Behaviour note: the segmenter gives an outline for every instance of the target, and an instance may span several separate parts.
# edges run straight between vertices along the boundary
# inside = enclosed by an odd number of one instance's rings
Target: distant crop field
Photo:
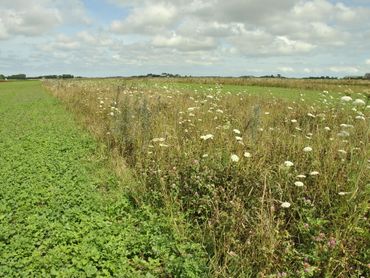
[[[369,125],[369,83],[329,83],[300,80],[251,81],[224,79],[93,79],[91,80],[45,81],[44,86],[70,109],[78,120],[108,147],[112,157],[121,157],[133,171],[140,185],[132,194],[140,202],[149,202],[154,206],[166,208],[169,214],[180,214],[192,228],[192,240],[203,245],[209,257],[209,274],[215,277],[370,277],[368,213],[370,170]],[[119,172],[122,165],[117,164],[115,171]]]

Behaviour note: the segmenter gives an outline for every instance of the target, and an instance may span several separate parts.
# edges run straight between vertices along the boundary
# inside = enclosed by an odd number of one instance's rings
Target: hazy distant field
[[[44,86],[64,102],[80,122],[108,146],[113,162],[121,157],[134,173],[138,186],[127,189],[138,202],[164,208],[169,215],[179,214],[184,216],[176,220],[192,226],[191,239],[203,245],[209,256],[208,268],[211,276],[238,277],[350,277],[369,276],[368,218],[370,150],[369,145],[369,87],[367,82],[358,83],[333,81],[328,83],[313,81],[268,80],[259,84],[253,81],[222,79],[130,79],[104,79],[72,81],[46,81]],[[123,164],[115,163],[116,172],[120,172]]]

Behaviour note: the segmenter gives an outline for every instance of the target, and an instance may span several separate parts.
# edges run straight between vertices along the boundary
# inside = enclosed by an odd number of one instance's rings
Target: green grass
[[[38,81],[0,83],[0,234],[0,277],[91,277],[96,276],[141,277],[165,276],[192,277],[204,276],[204,253],[200,247],[174,231],[171,219],[157,210],[144,206],[136,207],[125,194],[120,180],[109,170],[106,154],[99,144],[94,141],[90,135],[77,127],[72,117],[57,100],[42,90]]]

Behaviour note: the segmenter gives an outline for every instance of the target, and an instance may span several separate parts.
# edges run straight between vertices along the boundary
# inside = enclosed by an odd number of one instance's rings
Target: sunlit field
[[[65,81],[45,81],[43,86],[64,103],[80,123],[107,146],[117,175],[127,168],[131,170],[136,184],[124,189],[137,204],[148,204],[162,209],[173,218],[173,226],[203,248],[208,255],[208,275],[215,277],[370,277],[368,208],[370,171],[369,127],[370,105],[370,86],[368,82],[323,82],[304,80],[292,80],[202,79],[88,79]]]

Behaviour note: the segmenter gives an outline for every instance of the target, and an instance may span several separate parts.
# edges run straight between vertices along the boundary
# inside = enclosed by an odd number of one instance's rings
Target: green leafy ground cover
[[[39,82],[9,82],[0,84],[0,266],[0,277],[22,277],[83,277],[106,276],[129,277],[204,277],[205,267],[204,254],[202,249],[174,231],[169,218],[149,207],[136,207],[124,193],[119,179],[108,169],[105,154],[91,136],[77,127],[72,118],[57,100],[43,91]]]

